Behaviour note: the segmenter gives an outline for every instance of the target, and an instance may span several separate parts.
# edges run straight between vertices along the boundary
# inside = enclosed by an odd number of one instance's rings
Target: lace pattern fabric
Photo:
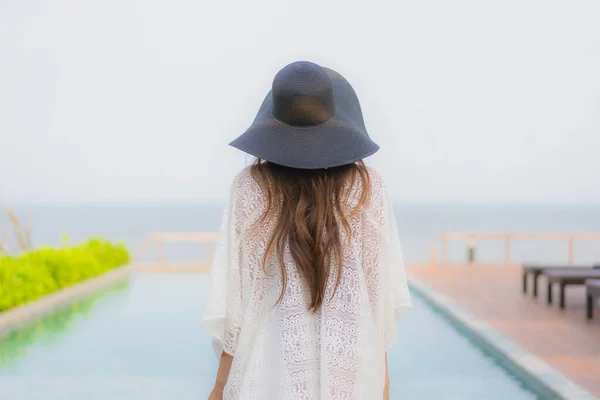
[[[208,296],[203,325],[212,336],[215,353],[219,358],[223,351],[234,356],[224,395],[224,400],[343,400],[374,399],[382,397],[385,379],[384,353],[397,342],[396,320],[411,307],[394,213],[382,179],[373,169],[369,171],[372,185],[370,202],[350,220],[351,233],[349,238],[342,232],[344,246],[341,283],[334,295],[335,279],[330,279],[322,308],[315,313],[308,312],[310,294],[297,271],[288,248],[283,256],[288,282],[282,301],[275,306],[282,289],[280,266],[277,256],[271,257],[268,267],[263,268],[262,261],[274,222],[269,220],[255,228],[255,223],[264,213],[265,201],[260,188],[246,167],[234,180],[229,203],[224,212],[219,240],[213,261],[211,290]]]

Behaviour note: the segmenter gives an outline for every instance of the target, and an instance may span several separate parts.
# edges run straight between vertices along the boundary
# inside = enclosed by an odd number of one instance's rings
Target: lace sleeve
[[[221,357],[223,351],[231,355],[235,354],[241,323],[242,279],[240,267],[241,258],[238,252],[239,229],[236,222],[237,178],[233,183],[230,197],[223,213],[219,237],[213,260],[211,274],[211,285],[208,296],[202,326],[213,338],[213,346],[217,359]]]
[[[397,343],[396,320],[402,316],[412,308],[412,304],[409,293],[400,241],[398,231],[396,219],[390,199],[386,197],[385,206],[385,220],[387,228],[384,239],[389,250],[387,258],[387,268],[389,285],[387,286],[388,292],[387,308],[386,313],[387,318],[386,331],[386,345],[387,350]]]
[[[367,278],[369,295],[375,321],[378,330],[382,336],[387,350],[394,346],[397,342],[396,320],[412,308],[411,300],[408,288],[396,219],[392,204],[384,184],[380,177],[374,173],[372,180],[371,217],[371,223],[367,225],[363,242],[365,258],[365,271]]]

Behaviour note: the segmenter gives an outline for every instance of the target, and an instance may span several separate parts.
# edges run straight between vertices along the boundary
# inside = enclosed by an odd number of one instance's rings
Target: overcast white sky
[[[277,70],[294,60],[310,60],[334,69],[346,76],[358,92],[370,134],[383,149],[369,161],[385,175],[393,197],[398,201],[547,202],[600,202],[600,0],[525,0],[297,1],[106,0],[102,1],[58,0],[0,0],[0,202],[54,201],[112,201],[211,200],[225,198],[231,177],[250,160],[227,144],[250,124]]]

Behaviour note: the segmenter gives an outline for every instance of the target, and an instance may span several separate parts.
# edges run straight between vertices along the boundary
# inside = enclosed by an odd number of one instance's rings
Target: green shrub
[[[116,244],[100,239],[93,239],[82,244],[74,246],[66,246],[58,249],[50,248],[42,248],[24,253],[17,257],[5,256],[0,256],[0,312],[36,299],[60,289],[101,274],[110,270],[127,264],[130,260],[129,252],[123,244]]]

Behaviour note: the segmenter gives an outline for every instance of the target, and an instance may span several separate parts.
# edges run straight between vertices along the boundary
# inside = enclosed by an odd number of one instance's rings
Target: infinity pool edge
[[[135,267],[131,265],[112,270],[101,275],[84,281],[39,298],[39,299],[0,313],[0,339],[12,332],[26,327],[40,320],[49,315],[66,308],[74,304],[130,278],[135,271]]]
[[[480,347],[486,350],[499,360],[507,369],[529,385],[536,391],[550,399],[569,400],[599,400],[599,399],[551,367],[534,354],[524,349],[500,333],[484,320],[476,316],[457,304],[447,296],[433,289],[419,278],[407,272],[407,277],[410,287],[431,306],[440,312],[457,326],[468,333],[471,338],[475,340]]]

